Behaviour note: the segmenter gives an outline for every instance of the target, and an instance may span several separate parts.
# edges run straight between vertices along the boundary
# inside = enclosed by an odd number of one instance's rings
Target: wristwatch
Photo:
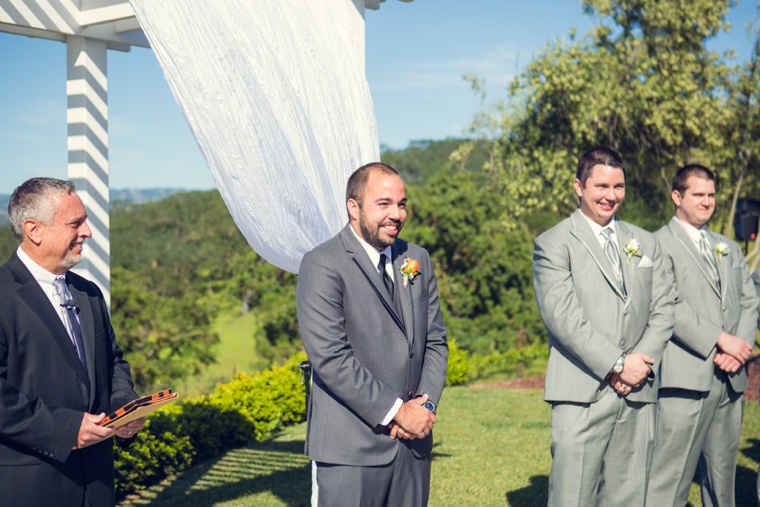
[[[422,404],[423,407],[428,409],[429,410],[434,414],[436,413],[436,405],[432,401],[428,400]]]
[[[612,369],[612,373],[619,374],[623,371],[625,362],[626,355],[624,352],[618,359]]]

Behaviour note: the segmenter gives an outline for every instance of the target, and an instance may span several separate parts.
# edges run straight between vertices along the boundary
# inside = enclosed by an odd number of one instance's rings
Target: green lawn
[[[258,327],[253,311],[241,316],[239,308],[235,307],[221,312],[215,321],[212,330],[220,336],[220,343],[215,346],[214,351],[215,363],[210,365],[199,375],[193,378],[184,385],[181,390],[184,397],[191,397],[212,392],[217,383],[227,383],[239,371],[251,372],[266,368],[269,364],[263,364],[256,353],[254,334]]]
[[[543,402],[541,390],[477,389],[460,387],[447,389],[440,404],[438,422],[434,431],[435,440],[430,506],[539,506],[546,505],[548,478],[551,461],[549,448],[550,408]],[[131,501],[133,505],[178,506],[258,506],[309,505],[310,472],[308,459],[302,455],[304,425],[289,429],[272,441],[232,451],[214,462],[197,467]],[[737,471],[737,505],[755,505],[755,480],[760,454],[760,408],[755,402],[747,404]],[[690,500],[693,506],[701,505],[696,485],[692,485]]]

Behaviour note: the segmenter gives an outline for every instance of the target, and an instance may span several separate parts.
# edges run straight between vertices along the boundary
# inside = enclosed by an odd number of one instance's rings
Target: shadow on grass
[[[131,505],[146,504],[159,507],[190,506],[209,506],[222,502],[234,501],[262,493],[267,493],[283,504],[291,506],[307,506],[310,500],[311,473],[309,460],[303,453],[303,441],[253,443],[245,448],[233,450],[221,458],[198,466],[185,472],[171,484],[162,488],[157,492],[155,488],[143,494],[140,500],[136,501]]]
[[[506,493],[507,504],[515,507],[533,507],[539,505],[546,505],[548,501],[548,487],[549,477],[544,475],[530,477],[530,486]]]

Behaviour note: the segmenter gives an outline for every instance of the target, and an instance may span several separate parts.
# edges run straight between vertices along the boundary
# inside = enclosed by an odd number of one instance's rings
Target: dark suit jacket
[[[114,505],[114,465],[111,439],[81,450],[73,450],[84,413],[109,413],[137,396],[130,378],[130,369],[117,345],[102,293],[95,284],[71,272],[66,275],[67,285],[78,307],[88,371],[83,368],[65,328],[49,300],[29,271],[15,254],[0,269],[0,493],[16,506],[67,505],[82,507],[86,487],[93,506]]]
[[[434,403],[438,403],[445,383],[448,353],[445,329],[441,315],[433,266],[425,249],[398,239],[392,247],[396,295],[400,312],[396,311],[383,283],[382,278],[348,225],[336,236],[305,255],[300,266],[297,295],[298,318],[302,339],[313,366],[313,388],[308,414],[306,453],[315,461],[337,464],[368,466],[388,464],[393,460],[400,445],[411,445],[420,456],[429,456],[432,445],[432,434],[425,439],[408,441],[392,440],[381,422],[398,397],[404,401],[426,393]],[[420,274],[404,288],[399,268],[407,257],[417,260],[421,266]]]

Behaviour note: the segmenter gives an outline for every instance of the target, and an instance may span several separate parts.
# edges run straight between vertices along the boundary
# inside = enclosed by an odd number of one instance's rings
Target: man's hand
[[[620,374],[612,373],[609,378],[609,383],[613,388],[617,392],[622,396],[626,396],[632,391],[632,387],[621,380]]]
[[[423,438],[429,434],[436,420],[436,416],[429,410],[421,405],[429,399],[426,394],[403,403],[401,407],[390,425],[392,438]]]
[[[743,365],[750,356],[753,347],[745,341],[724,331],[723,331],[718,339],[717,344],[718,348],[724,353],[732,357]]]
[[[124,438],[131,438],[139,432],[143,428],[146,421],[146,417],[144,417],[128,423],[122,426],[115,430],[116,437]]]
[[[115,432],[113,429],[100,426],[97,424],[105,418],[106,414],[102,413],[96,415],[84,413],[77,439],[76,448],[81,449],[96,444],[113,436]]]
[[[733,373],[737,371],[741,368],[742,364],[733,357],[727,354],[721,352],[717,352],[714,359],[714,363],[717,367],[726,372]]]
[[[638,388],[649,375],[651,371],[651,365],[655,362],[651,357],[638,353],[626,355],[624,367],[623,371],[619,375],[623,384],[631,388]]]

